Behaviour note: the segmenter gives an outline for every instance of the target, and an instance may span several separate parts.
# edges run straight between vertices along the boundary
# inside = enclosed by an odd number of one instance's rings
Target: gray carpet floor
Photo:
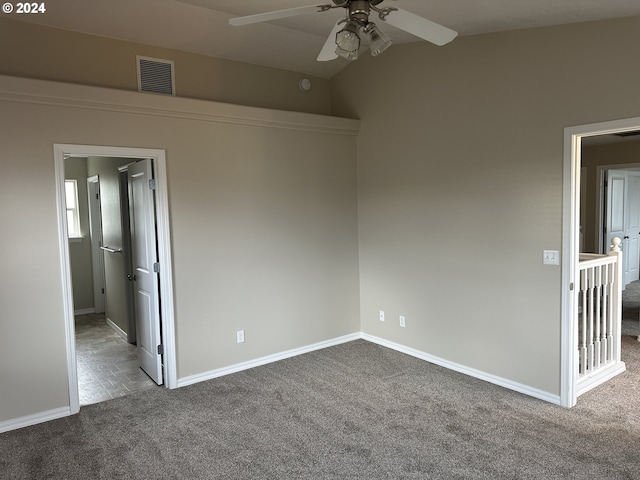
[[[583,395],[574,409],[564,409],[445,369],[365,341],[352,342],[176,390],[155,389],[84,407],[78,415],[0,434],[0,478],[7,479],[375,479],[623,479],[640,478],[640,345],[634,337],[624,336],[623,355],[629,370],[602,386]]]
[[[622,335],[640,335],[640,281],[635,281],[628,284],[622,294],[622,304],[623,308],[622,321]]]

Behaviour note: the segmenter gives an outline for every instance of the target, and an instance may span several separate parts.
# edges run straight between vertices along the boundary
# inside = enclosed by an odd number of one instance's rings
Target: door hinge
[[[160,271],[160,266],[159,262],[154,262],[153,265],[153,272],[155,273],[159,273]]]
[[[99,193],[96,193],[96,200],[99,200]]]
[[[573,291],[574,289],[574,284],[572,281],[569,286],[570,290]]]
[[[101,293],[104,294],[105,292],[104,288],[101,288]]]
[[[150,179],[149,182],[149,187],[151,190],[155,190],[156,188],[156,180],[154,179]]]
[[[159,355],[163,355],[164,353],[164,348],[162,344],[161,344],[157,346],[157,354]]]

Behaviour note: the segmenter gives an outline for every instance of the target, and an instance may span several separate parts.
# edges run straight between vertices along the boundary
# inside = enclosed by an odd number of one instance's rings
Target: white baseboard
[[[496,376],[443,359],[409,347],[364,333],[360,337],[365,340],[429,362],[487,382],[537,398],[553,404],[560,405],[560,396],[556,395]]]
[[[621,361],[611,365],[598,371],[594,374],[585,377],[578,380],[576,388],[576,398],[616,376],[626,371],[626,366],[624,362]]]
[[[74,316],[85,315],[95,313],[95,308],[91,307],[93,308],[80,309],[74,310]]]
[[[458,372],[553,404],[560,405],[560,397],[538,389],[461,365],[394,342],[361,332],[357,332],[314,344],[281,352],[245,362],[178,379],[177,384],[178,388],[224,376],[329,347],[360,339],[368,341],[414,357]],[[71,415],[70,407],[64,407],[3,422],[0,422],[0,433]],[[126,339],[126,333],[108,318],[107,323],[117,332]]]
[[[71,410],[68,406],[51,410],[6,421],[0,423],[0,433],[6,432],[17,429],[38,424],[71,415]]]
[[[331,340],[267,356],[253,360],[178,379],[177,388],[216,378],[306,353],[359,339],[363,339],[414,357],[505,388],[560,406],[560,396],[556,395],[516,382],[443,359],[409,347],[361,332],[359,332]]]
[[[128,341],[128,337],[126,332],[123,330],[117,325],[109,318],[107,316],[106,321],[106,323],[117,333],[127,341]]]
[[[358,332],[333,339],[302,347],[270,355],[253,360],[248,361],[202,373],[185,377],[178,379],[177,388],[216,378],[260,366],[329,347],[356,340],[362,338],[360,333]]]

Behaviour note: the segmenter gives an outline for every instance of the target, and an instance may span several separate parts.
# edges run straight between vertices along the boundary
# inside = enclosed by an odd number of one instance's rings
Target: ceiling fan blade
[[[335,52],[336,48],[336,44],[335,39],[338,32],[342,27],[341,23],[344,21],[341,18],[334,26],[326,41],[321,50],[317,58],[317,61],[329,61],[338,58],[338,56]]]
[[[229,20],[229,24],[233,26],[239,26],[275,20],[300,15],[305,14],[322,12],[332,8],[332,5],[324,4],[318,4],[320,5],[315,5],[299,7],[275,11],[263,13],[240,17],[233,18]]]
[[[441,25],[409,12],[401,9],[395,9],[387,13],[389,14],[382,19],[387,23],[397,28],[401,29],[418,37],[440,46],[450,42],[458,35],[455,31]]]

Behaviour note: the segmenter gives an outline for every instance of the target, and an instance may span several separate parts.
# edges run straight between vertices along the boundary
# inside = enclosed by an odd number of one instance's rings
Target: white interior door
[[[623,289],[628,283],[640,279],[640,172],[620,170],[609,170],[607,177],[607,199],[605,240],[604,244],[607,251],[613,236],[622,239],[623,263]]]
[[[94,308],[96,313],[101,313],[105,311],[105,282],[104,259],[104,253],[100,248],[103,244],[101,213],[99,176],[95,175],[87,179],[90,233],[92,264],[93,278]]]
[[[137,333],[137,349],[141,368],[159,385],[163,383],[162,368],[160,317],[157,260],[154,195],[153,184],[153,172],[151,160],[145,159],[130,165],[128,169],[131,238],[134,284],[134,293]]]
[[[626,228],[624,237],[627,241],[626,257],[627,259],[627,280],[625,284],[638,280],[640,277],[640,173],[634,172],[629,172],[627,179],[627,197],[625,217],[626,224]]]

